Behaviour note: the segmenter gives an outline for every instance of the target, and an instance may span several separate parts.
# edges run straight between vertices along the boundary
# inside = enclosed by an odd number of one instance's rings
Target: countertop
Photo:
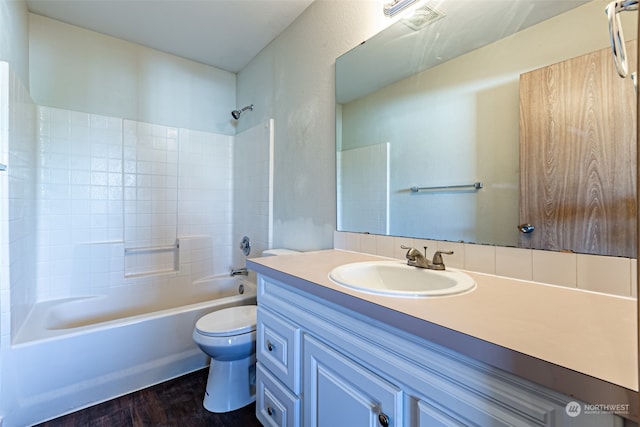
[[[591,387],[591,377],[613,385],[614,399],[620,394],[615,385],[627,389],[626,396],[638,391],[638,338],[636,304],[635,299],[466,271],[478,284],[472,292],[449,296],[418,298],[407,298],[375,295],[343,287],[330,280],[328,274],[335,267],[348,263],[390,259],[361,253],[338,250],[325,250],[284,256],[256,258],[247,261],[247,266],[256,272],[278,278],[294,279],[304,290],[407,330],[519,375],[542,376],[539,382],[557,390],[559,383],[571,387]],[[566,369],[552,370],[553,364]],[[626,399],[621,397],[616,403]]]

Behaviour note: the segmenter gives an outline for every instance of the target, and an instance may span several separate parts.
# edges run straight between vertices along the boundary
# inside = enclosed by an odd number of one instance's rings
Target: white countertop
[[[375,295],[343,287],[329,280],[328,273],[339,265],[356,262],[388,259],[366,254],[337,250],[327,250],[283,256],[248,259],[248,267],[266,275],[273,270],[350,296],[478,339],[638,392],[638,352],[637,307],[635,299],[466,271],[478,284],[470,293],[440,297],[408,298]]]

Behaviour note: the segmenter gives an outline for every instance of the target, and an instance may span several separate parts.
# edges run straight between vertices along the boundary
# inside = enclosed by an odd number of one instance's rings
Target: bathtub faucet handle
[[[232,268],[230,272],[230,276],[242,275],[246,276],[248,275],[248,271],[247,268],[242,268],[234,269]]]

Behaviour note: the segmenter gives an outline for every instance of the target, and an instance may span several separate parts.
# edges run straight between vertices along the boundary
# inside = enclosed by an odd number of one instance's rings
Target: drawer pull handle
[[[271,352],[275,349],[275,345],[274,345],[269,341],[267,341],[266,344],[268,351]]]
[[[389,419],[387,415],[381,412],[378,416],[378,419],[382,427],[388,427],[389,425]]]
[[[273,416],[275,414],[275,410],[271,407],[269,407],[271,406],[267,407],[267,412],[269,416]]]

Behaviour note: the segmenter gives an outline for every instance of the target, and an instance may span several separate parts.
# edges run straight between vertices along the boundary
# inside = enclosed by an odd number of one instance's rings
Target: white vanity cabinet
[[[294,286],[261,274],[258,278],[257,369],[257,417],[264,426],[334,427],[339,426],[417,426],[571,426],[590,427],[622,426],[622,418],[607,414],[584,414],[573,417],[565,410],[572,398],[534,384],[341,306],[327,302]]]
[[[334,426],[381,426],[402,425],[403,392],[399,387],[370,371],[344,355],[309,335],[305,334],[303,343],[304,347],[304,390],[305,402],[304,425],[333,427]]]

